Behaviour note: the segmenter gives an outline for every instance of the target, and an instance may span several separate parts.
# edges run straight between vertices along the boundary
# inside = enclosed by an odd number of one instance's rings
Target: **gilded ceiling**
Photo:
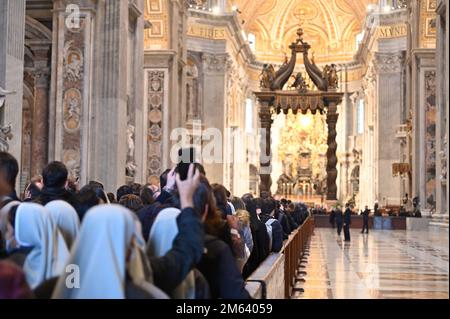
[[[259,61],[282,61],[284,57],[284,52],[289,53],[288,45],[295,40],[297,29],[300,23],[305,32],[305,40],[311,44],[317,62],[334,61],[346,61],[351,60],[356,50],[356,35],[361,32],[365,17],[367,5],[377,0],[229,0],[230,5],[236,5],[240,10],[244,28],[249,33],[253,33],[256,37],[256,54]]]

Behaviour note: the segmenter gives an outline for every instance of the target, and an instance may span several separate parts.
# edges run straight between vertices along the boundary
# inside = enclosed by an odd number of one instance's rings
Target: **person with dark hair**
[[[119,203],[120,202],[121,197],[126,195],[133,194],[133,190],[131,186],[127,185],[123,185],[117,189],[117,194],[116,199]]]
[[[227,215],[231,215],[231,210],[230,210],[227,202],[227,198],[226,189],[223,185],[217,184],[213,184],[211,185],[213,192],[214,196],[216,200],[216,206],[220,211],[223,219],[226,219]]]
[[[107,204],[109,203],[109,199],[106,194],[102,185],[98,183],[91,183],[87,185],[82,188],[91,188],[95,193],[100,202],[100,204]]]
[[[286,216],[291,230],[294,230],[298,228],[299,226],[295,221],[293,217],[293,214],[295,210],[295,204],[290,201],[291,202],[288,202],[287,208],[285,212],[286,212]]]
[[[130,185],[133,192],[133,196],[134,195],[139,197],[142,189],[143,187],[144,186],[138,183],[134,183],[130,184]]]
[[[344,234],[344,238],[345,242],[350,242],[350,233],[351,217],[353,209],[353,205],[348,205],[345,211],[344,216],[343,224]]]
[[[19,171],[18,164],[17,160],[10,154],[6,152],[0,152],[0,200],[5,197],[15,200],[19,200],[19,199],[15,190],[16,179]]]
[[[140,193],[140,197],[144,206],[152,205],[155,201],[154,196],[153,198],[154,194],[151,188],[149,187],[152,186],[148,184],[144,186],[143,186]]]
[[[217,299],[246,299],[251,298],[245,288],[245,284],[237,263],[236,258],[231,247],[230,239],[226,239],[230,234],[233,231],[221,217],[219,212],[215,205],[215,201],[212,188],[204,175],[200,176],[200,184],[194,195],[194,209],[201,215],[205,225],[206,236],[205,237],[205,252],[200,262],[197,267],[207,280],[209,284],[212,298]]]
[[[367,235],[369,232],[369,221],[370,211],[367,205],[366,204],[364,212],[363,210],[362,212],[363,220],[363,227],[361,233],[364,233],[364,231]]]
[[[113,204],[116,203],[115,195],[111,192],[110,192],[108,193],[107,194],[107,198],[108,196],[109,203]]]
[[[137,196],[133,194],[129,194],[121,197],[119,204],[123,206],[136,213],[140,211],[144,206],[141,199]]]
[[[276,253],[280,252],[283,246],[283,229],[281,225],[278,220],[274,218],[274,214],[276,209],[276,204],[274,199],[269,197],[263,201],[262,210],[260,217],[261,222],[265,223],[271,241],[270,247],[271,251]]]
[[[336,206],[335,215],[335,220],[337,229],[337,233],[340,238],[341,234],[343,223],[343,213],[340,205],[338,205]]]
[[[89,181],[88,185],[93,187],[97,187],[100,188],[104,190],[104,186],[101,182],[95,181]]]
[[[44,186],[41,191],[41,194],[37,202],[44,206],[50,202],[56,200],[62,200],[67,202],[73,206],[74,204],[74,195],[70,193],[67,189],[68,181],[68,171],[66,167],[63,163],[55,161],[49,164],[44,168],[42,173]]]
[[[256,202],[251,194],[247,194],[242,198],[250,215],[250,226],[254,243],[254,247],[246,265],[244,267],[243,274],[244,278],[248,278],[269,255],[270,253],[270,238],[267,232],[267,229],[264,223],[260,221],[257,215],[257,211]]]
[[[96,206],[101,204],[101,202],[93,188],[88,186],[84,186],[80,191],[80,192],[75,195],[74,202],[74,207],[80,219],[80,221],[82,221],[86,213],[92,208]]]
[[[241,198],[237,197],[232,197],[231,202],[236,211],[236,212],[240,210],[246,210],[245,204],[243,200]]]

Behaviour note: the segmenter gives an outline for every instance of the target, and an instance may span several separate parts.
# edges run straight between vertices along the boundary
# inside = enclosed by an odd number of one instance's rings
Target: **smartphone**
[[[195,164],[195,149],[193,148],[187,148],[185,149],[180,149],[178,153],[179,159],[179,164],[177,165],[176,172],[180,175],[180,179],[182,180],[186,180],[188,175],[189,168],[191,164]],[[194,168],[194,172],[195,170],[197,168]]]

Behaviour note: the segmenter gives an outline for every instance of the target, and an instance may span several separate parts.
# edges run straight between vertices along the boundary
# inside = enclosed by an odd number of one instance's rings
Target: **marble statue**
[[[0,125],[0,151],[5,152],[9,150],[9,147],[8,140],[11,140],[13,136],[11,132],[12,130],[12,126],[10,123],[9,125],[2,127]]]
[[[127,130],[127,137],[128,151],[128,155],[131,159],[132,158],[134,157],[135,145],[134,138],[135,132],[135,128],[133,125],[129,124]]]

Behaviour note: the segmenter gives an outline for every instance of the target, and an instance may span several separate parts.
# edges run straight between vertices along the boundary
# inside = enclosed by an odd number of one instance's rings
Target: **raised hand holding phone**
[[[176,174],[176,182],[179,194],[181,206],[181,209],[189,208],[193,208],[194,206],[193,196],[198,187],[200,183],[200,174],[199,170],[196,170],[194,164],[190,164],[187,175],[187,178],[184,180],[182,180],[179,173]]]

